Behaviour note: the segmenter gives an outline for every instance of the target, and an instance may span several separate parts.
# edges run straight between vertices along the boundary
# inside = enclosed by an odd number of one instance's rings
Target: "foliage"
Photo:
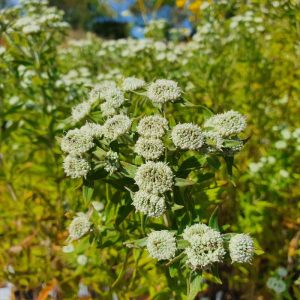
[[[295,1],[223,1],[202,3],[197,32],[190,41],[183,43],[147,39],[139,41],[129,39],[114,41],[101,40],[91,35],[83,40],[64,40],[67,29],[60,12],[31,0],[19,8],[6,10],[0,15],[1,35],[0,61],[1,129],[1,171],[0,175],[1,235],[2,241],[0,267],[1,277],[13,283],[22,292],[41,290],[43,285],[55,278],[63,298],[74,298],[80,284],[88,286],[98,297],[128,299],[148,296],[152,299],[185,299],[187,278],[189,299],[200,296],[214,297],[218,291],[248,299],[265,298],[293,299],[299,297],[299,176],[299,34],[299,4]],[[176,181],[176,204],[167,207],[171,214],[172,228],[181,234],[186,226],[196,222],[204,222],[212,227],[218,225],[222,234],[233,232],[248,232],[254,239],[257,254],[264,252],[262,256],[255,256],[251,266],[222,264],[217,271],[203,272],[202,277],[196,272],[186,275],[189,269],[179,269],[182,256],[167,269],[164,263],[154,261],[145,249],[145,239],[151,228],[155,230],[166,229],[166,219],[143,218],[140,213],[134,213],[131,196],[125,186],[134,192],[136,188],[133,178],[137,167],[144,161],[126,148],[129,144],[132,151],[138,136],[135,127],[140,119],[134,119],[131,135],[111,145],[114,152],[121,150],[120,165],[124,174],[119,177],[115,174],[108,175],[101,164],[108,149],[96,151],[95,159],[99,165],[84,179],[67,179],[64,175],[60,139],[75,125],[70,117],[73,107],[87,98],[92,87],[106,80],[112,80],[120,84],[131,75],[150,83],[163,78],[177,81],[183,92],[182,102],[167,105],[166,116],[172,129],[178,121],[202,125],[213,114],[233,109],[247,116],[248,127],[244,149],[233,158],[223,153],[211,154],[189,151],[167,156],[170,166],[180,175]],[[68,226],[78,212],[85,212],[90,218],[93,230],[68,248]],[[139,92],[125,94],[132,106],[124,105],[130,116],[138,117],[160,112],[157,108],[150,106],[143,89]],[[87,120],[103,124],[106,119],[102,117],[99,106],[95,106]],[[172,148],[171,141],[167,135],[164,139],[165,147]],[[196,203],[187,209],[181,206],[191,201]],[[284,267],[286,274],[276,270],[280,266]],[[219,205],[218,214],[212,212]]]

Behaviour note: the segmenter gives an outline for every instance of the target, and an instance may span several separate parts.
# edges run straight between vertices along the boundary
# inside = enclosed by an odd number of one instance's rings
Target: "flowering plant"
[[[171,277],[177,278],[183,287],[189,277],[187,291],[189,299],[193,299],[201,288],[199,281],[202,275],[211,273],[215,280],[219,282],[216,270],[219,264],[227,260],[236,263],[251,263],[254,251],[254,244],[252,238],[246,234],[223,233],[217,222],[217,209],[214,210],[206,226],[207,213],[203,211],[204,203],[198,198],[207,189],[218,187],[218,182],[214,173],[206,173],[207,169],[220,167],[219,157],[224,157],[230,176],[232,172],[234,154],[242,150],[244,142],[239,136],[246,128],[246,117],[233,110],[214,115],[211,111],[202,106],[196,107],[183,98],[183,93],[177,82],[171,80],[159,79],[147,85],[142,79],[131,77],[118,82],[104,81],[96,85],[91,91],[87,100],[73,107],[70,123],[76,129],[70,129],[61,139],[61,148],[65,155],[63,166],[66,174],[72,178],[83,178],[83,190],[87,212],[81,212],[71,223],[69,229],[71,241],[89,234],[91,243],[96,242],[99,248],[106,248],[111,242],[107,228],[118,233],[115,242],[121,240],[121,247],[147,249],[149,256],[162,262]],[[180,123],[176,116],[176,111],[190,106],[204,110],[202,128],[196,123]],[[101,189],[101,183],[105,183],[107,196],[102,214],[97,213],[91,202],[95,190]],[[109,211],[113,208],[116,214],[112,216]],[[121,233],[126,229],[131,231],[125,234]],[[208,211],[213,209],[208,205]]]

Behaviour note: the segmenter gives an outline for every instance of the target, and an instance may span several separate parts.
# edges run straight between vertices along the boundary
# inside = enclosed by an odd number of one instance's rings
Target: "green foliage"
[[[136,299],[143,296],[152,299],[184,299],[207,295],[212,298],[219,291],[247,299],[294,299],[299,297],[299,126],[299,19],[299,4],[295,1],[254,1],[250,4],[236,1],[211,2],[202,12],[196,35],[187,43],[122,40],[106,41],[90,36],[83,40],[72,41],[66,38],[66,24],[62,23],[62,14],[54,10],[55,19],[44,5],[24,5],[20,8],[5,10],[0,17],[1,32],[0,63],[1,164],[0,173],[0,232],[1,236],[0,265],[0,277],[11,282],[22,292],[42,289],[42,285],[55,278],[64,298],[75,298],[79,283],[86,285],[102,299],[112,299],[116,295],[121,299]],[[184,91],[183,100],[168,107],[169,126],[174,127],[177,120],[200,124],[212,114],[234,109],[246,115],[249,126],[247,134],[243,136],[244,150],[236,156],[204,155],[198,153],[169,156],[170,164],[177,165],[176,196],[170,214],[170,221],[181,233],[188,224],[202,221],[223,233],[225,242],[230,240],[230,232],[248,232],[255,240],[256,255],[251,266],[238,265],[234,267],[222,265],[210,272],[190,272],[180,267],[185,266],[184,257],[178,257],[169,265],[153,260],[145,249],[145,231],[166,229],[164,222],[135,213],[131,201],[130,193],[125,187],[134,188],[134,173],[142,161],[131,156],[121,159],[122,175],[109,177],[100,166],[92,178],[73,180],[64,177],[59,137],[73,127],[70,115],[71,107],[85,99],[92,86],[105,80],[121,81],[126,76],[135,76],[149,82],[162,78],[176,80]],[[75,242],[71,252],[64,247],[68,244],[67,227],[79,211],[86,211],[93,225],[90,234]],[[147,115],[157,111],[149,106],[144,94],[136,92],[130,99],[131,103],[128,113],[136,116],[141,113]],[[271,276],[284,281],[285,291],[279,293],[268,281]],[[30,27],[14,24],[26,16],[30,16]],[[87,120],[102,123],[103,119],[98,111]],[[278,275],[277,266],[283,266],[288,272],[284,275]],[[179,239],[177,247],[182,251],[187,245]],[[136,141],[137,136],[130,136],[132,143]],[[40,20],[41,16],[49,16],[48,20]]]

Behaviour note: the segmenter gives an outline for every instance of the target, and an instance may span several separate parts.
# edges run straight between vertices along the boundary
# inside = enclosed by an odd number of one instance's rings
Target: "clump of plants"
[[[120,242],[117,247],[138,248],[144,249],[179,285],[178,290],[183,289],[192,300],[201,289],[200,278],[209,274],[219,281],[217,270],[219,265],[225,263],[251,263],[254,252],[254,243],[251,237],[245,233],[224,233],[218,225],[217,216],[217,208],[209,207],[208,211],[202,211],[202,203],[206,199],[196,199],[205,189],[205,169],[213,163],[219,163],[219,158],[223,158],[231,175],[234,155],[243,149],[245,141],[240,136],[246,128],[246,117],[233,110],[218,114],[214,114],[202,106],[203,123],[185,122],[176,113],[191,105],[184,97],[181,87],[173,80],[161,79],[146,84],[142,79],[131,77],[118,82],[104,81],[96,85],[91,91],[87,100],[73,107],[70,122],[74,128],[65,133],[60,142],[62,150],[65,154],[63,165],[66,175],[72,178],[81,178],[87,212],[80,212],[72,221],[69,227],[70,240],[75,241],[86,235],[90,235],[90,243],[96,242],[99,247],[107,247],[108,226],[111,231],[121,232],[117,239]],[[95,190],[100,189],[104,184],[107,195],[102,215],[98,215],[91,202]],[[105,209],[111,210],[111,206],[118,207],[116,216],[107,216]],[[216,180],[215,174],[209,174],[210,178]],[[111,226],[111,219],[117,222]]]

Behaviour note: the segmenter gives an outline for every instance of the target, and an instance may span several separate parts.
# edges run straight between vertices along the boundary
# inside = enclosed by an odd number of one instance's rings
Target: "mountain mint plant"
[[[62,151],[66,154],[63,164],[65,174],[72,178],[82,178],[85,198],[88,212],[79,214],[71,223],[69,229],[70,240],[76,240],[87,234],[98,243],[99,248],[104,247],[108,229],[117,232],[122,224],[128,229],[127,238],[121,241],[129,249],[135,248],[144,250],[168,272],[183,286],[188,282],[187,294],[194,279],[207,274],[217,277],[216,271],[219,265],[225,263],[251,263],[254,252],[253,238],[246,234],[225,233],[218,226],[216,208],[207,223],[207,216],[214,208],[210,205],[206,205],[207,211],[203,211],[205,198],[197,199],[206,188],[218,185],[216,175],[212,175],[215,181],[205,185],[206,168],[213,168],[215,172],[220,166],[219,159],[223,157],[231,176],[234,155],[243,148],[244,142],[239,136],[246,128],[246,117],[233,110],[215,115],[205,107],[206,115],[196,114],[196,121],[177,119],[177,109],[187,109],[191,104],[184,99],[184,94],[178,83],[171,80],[159,79],[147,85],[141,78],[129,77],[120,82],[106,81],[98,83],[89,93],[89,98],[73,107],[70,126],[74,127],[64,134],[60,142]],[[100,189],[104,184],[107,197],[103,212],[113,205],[118,209],[113,226],[109,224],[111,216],[101,217],[90,203],[95,189]],[[126,219],[128,224],[124,225]]]

